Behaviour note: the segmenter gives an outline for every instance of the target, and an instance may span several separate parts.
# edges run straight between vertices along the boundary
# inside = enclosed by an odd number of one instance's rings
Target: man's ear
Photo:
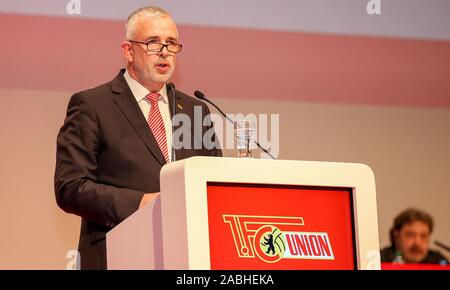
[[[126,58],[128,62],[133,62],[133,53],[131,43],[127,41],[124,41],[121,45],[121,46],[123,53],[124,57]]]

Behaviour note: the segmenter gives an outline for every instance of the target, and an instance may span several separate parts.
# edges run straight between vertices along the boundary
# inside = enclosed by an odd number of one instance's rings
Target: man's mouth
[[[423,253],[422,249],[414,247],[410,249],[410,253],[414,254],[415,255],[423,254]]]
[[[158,72],[163,73],[167,73],[169,71],[170,67],[170,65],[166,63],[160,63],[155,66],[158,71]]]

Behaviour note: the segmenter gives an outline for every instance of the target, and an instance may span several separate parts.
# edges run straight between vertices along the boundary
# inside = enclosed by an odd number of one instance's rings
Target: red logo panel
[[[263,185],[229,184],[225,183],[208,183],[208,209],[211,263],[211,269],[355,269],[351,201],[350,189],[302,187]]]

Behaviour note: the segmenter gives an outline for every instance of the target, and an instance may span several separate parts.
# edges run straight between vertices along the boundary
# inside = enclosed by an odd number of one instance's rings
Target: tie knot
[[[152,103],[150,104],[155,104],[157,103],[160,96],[160,94],[158,93],[150,93],[145,97]]]

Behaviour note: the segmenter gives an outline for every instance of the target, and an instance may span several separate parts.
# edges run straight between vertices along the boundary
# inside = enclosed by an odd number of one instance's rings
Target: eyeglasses
[[[129,42],[134,43],[138,43],[143,44],[147,46],[147,51],[158,52],[162,52],[163,49],[166,48],[168,52],[174,53],[178,53],[182,50],[182,46],[181,44],[171,43],[165,44],[157,42],[156,43],[153,39],[147,42],[143,42],[131,40],[129,40]]]

